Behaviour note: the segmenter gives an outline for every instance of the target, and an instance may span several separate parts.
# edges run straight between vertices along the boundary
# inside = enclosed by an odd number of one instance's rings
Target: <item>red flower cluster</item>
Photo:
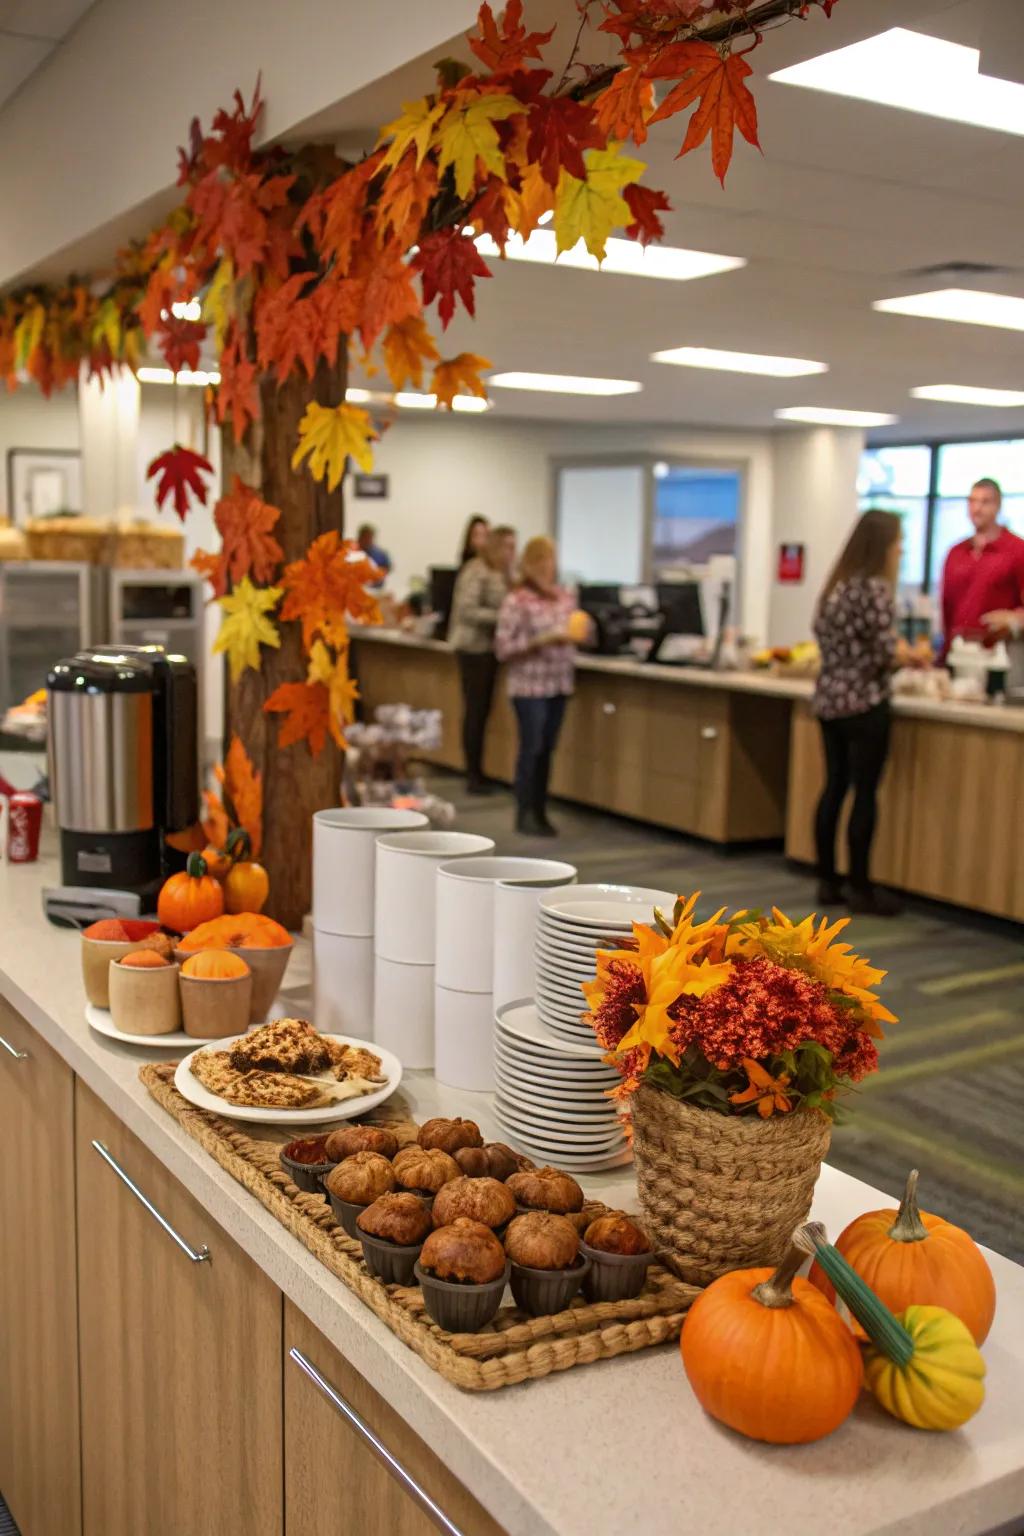
[[[626,960],[611,960],[608,965],[600,1007],[591,1017],[597,1041],[604,1049],[610,1051],[614,1049],[637,1021],[637,1007],[645,1004],[647,1000],[643,976],[639,965]]]
[[[670,1034],[681,1051],[694,1042],[712,1064],[724,1072],[739,1067],[743,1057],[760,1061],[814,1040],[833,1054],[833,1069],[837,1077],[856,1082],[877,1068],[878,1058],[874,1041],[858,1027],[858,1014],[833,1002],[822,984],[798,970],[776,965],[762,956],[736,961],[730,979],[700,998],[681,997],[669,1012],[674,1021]]]

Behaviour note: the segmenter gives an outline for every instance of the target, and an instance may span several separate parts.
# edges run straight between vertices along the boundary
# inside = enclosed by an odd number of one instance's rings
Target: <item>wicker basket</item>
[[[778,1264],[787,1249],[791,1233],[807,1217],[821,1164],[830,1144],[831,1123],[817,1110],[799,1110],[772,1118],[726,1115],[688,1105],[652,1085],[642,1084],[632,1099],[635,1161],[642,1212],[662,1261],[685,1281],[703,1286],[724,1272],[743,1267]]]
[[[76,562],[99,564],[109,563],[114,539],[114,525],[106,519],[69,515],[34,519],[27,524],[25,530],[30,558],[38,560]]]
[[[111,563],[115,568],[137,570],[178,570],[183,567],[185,543],[183,531],[145,519],[121,523],[115,532],[113,553]]]

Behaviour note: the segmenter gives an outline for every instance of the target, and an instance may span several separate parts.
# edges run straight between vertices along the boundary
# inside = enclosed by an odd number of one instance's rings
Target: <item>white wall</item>
[[[857,517],[856,477],[864,440],[862,432],[849,429],[817,428],[809,430],[781,431],[775,435],[773,457],[773,511],[769,570],[763,587],[770,596],[768,635],[771,644],[787,645],[809,637],[818,594]],[[805,548],[804,579],[799,583],[779,583],[774,562],[780,543],[802,543]]]
[[[11,518],[12,511],[7,502],[8,456],[11,449],[77,449],[79,445],[79,429],[77,396],[74,390],[68,389],[55,394],[47,402],[34,385],[24,387],[12,395],[0,388],[0,518]]]

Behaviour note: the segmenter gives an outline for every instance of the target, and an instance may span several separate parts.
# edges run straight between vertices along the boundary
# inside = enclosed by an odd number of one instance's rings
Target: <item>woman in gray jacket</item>
[[[463,565],[455,584],[448,637],[457,655],[463,694],[463,744],[469,794],[487,794],[491,788],[484,777],[482,764],[486,726],[490,711],[498,663],[493,648],[498,611],[508,591],[516,553],[516,533],[509,526],[498,526],[490,529],[482,552]]]

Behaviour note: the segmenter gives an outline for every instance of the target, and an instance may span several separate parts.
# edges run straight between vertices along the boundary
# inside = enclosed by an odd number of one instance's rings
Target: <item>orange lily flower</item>
[[[734,1104],[756,1103],[761,1118],[768,1118],[777,1110],[781,1113],[789,1112],[793,1104],[785,1091],[791,1080],[789,1074],[782,1073],[777,1079],[751,1058],[743,1058],[742,1063],[748,1079],[748,1088],[729,1094],[730,1102]]]

